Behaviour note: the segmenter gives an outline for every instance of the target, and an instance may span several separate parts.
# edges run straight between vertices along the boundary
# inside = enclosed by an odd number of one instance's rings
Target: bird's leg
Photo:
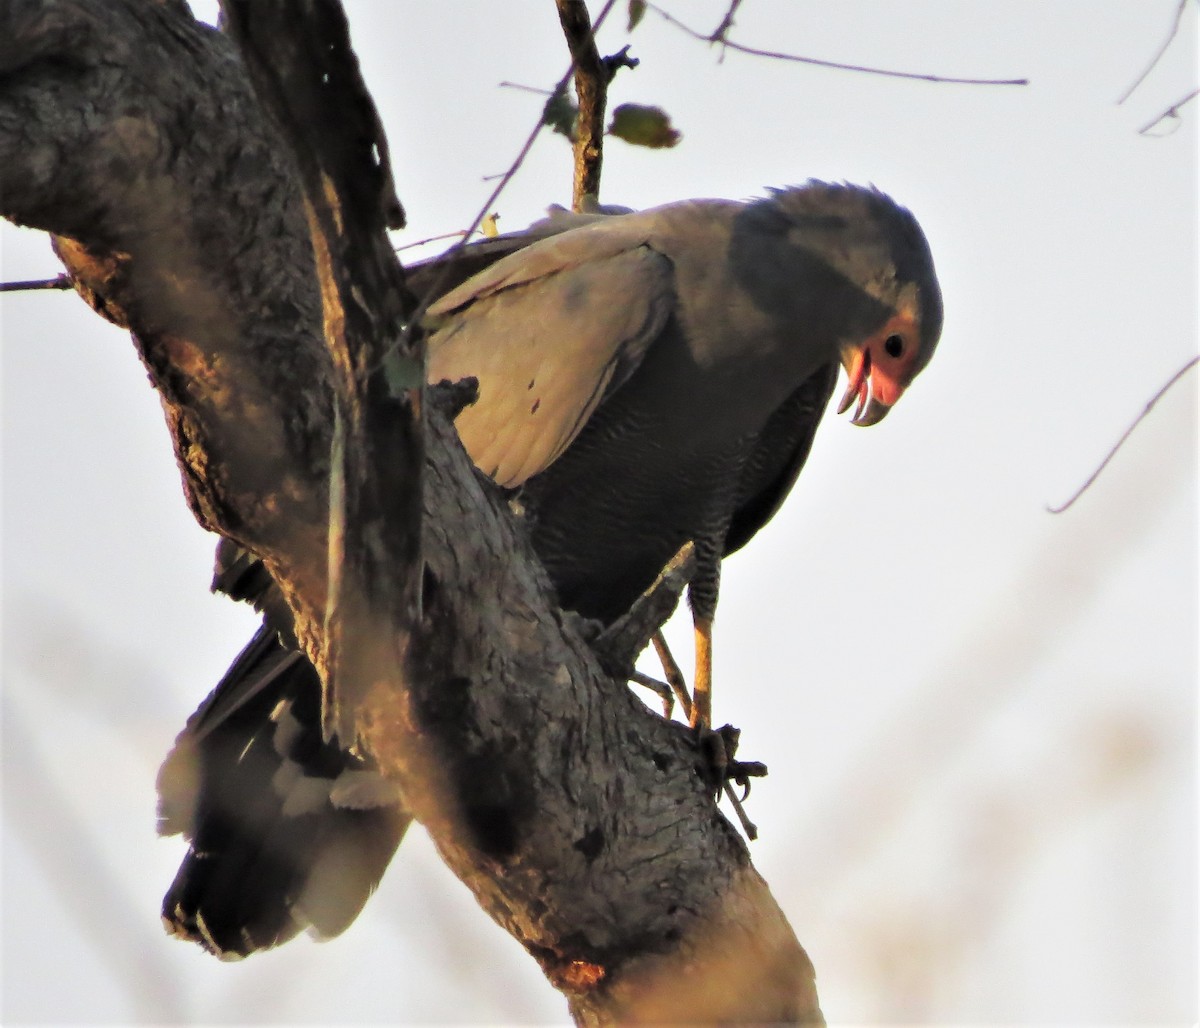
[[[658,629],[651,638],[663,669],[665,682],[635,670],[630,680],[655,692],[662,700],[664,717],[670,719],[675,700],[678,701],[685,717],[690,721],[693,708],[693,701],[682,672],[670,651],[662,632]]]
[[[661,629],[653,633],[652,642],[661,663],[667,683],[673,691],[679,703],[684,716],[688,718],[690,723],[693,710],[692,697],[688,689],[682,672],[670,651]]]
[[[695,665],[690,722],[707,754],[709,769],[720,791],[724,792],[735,812],[748,839],[752,841],[758,837],[757,828],[744,811],[743,800],[749,795],[750,778],[766,776],[766,766],[759,763],[734,760],[741,732],[729,725],[716,731],[712,727],[712,639],[713,619],[694,613]],[[743,787],[743,795],[738,797],[731,786],[735,782]]]
[[[749,841],[755,841],[758,836],[757,826],[747,817],[742,801],[745,797],[745,793],[740,799],[734,792],[729,780],[725,780],[723,787],[725,793],[738,818],[744,833]]]
[[[711,726],[712,663],[712,617],[697,616],[693,610],[696,651],[695,691],[690,694],[682,671],[671,653],[661,629],[655,632],[651,639],[663,669],[665,679],[673,691],[699,742],[704,762],[702,773],[714,788],[717,796],[723,791],[733,808],[747,838],[752,841],[758,837],[757,828],[746,814],[743,804],[749,793],[751,778],[765,776],[767,767],[760,763],[734,760],[740,733],[730,725],[715,731]],[[635,671],[633,680],[655,691],[664,700],[664,716],[670,717],[670,694],[665,684]],[[736,783],[744,789],[740,798],[732,787]]]
[[[712,691],[712,619],[695,615],[694,620],[695,648],[695,670],[693,686],[693,702],[689,720],[692,727],[700,731],[711,729]]]
[[[674,610],[696,567],[695,544],[690,541],[683,545],[652,584],[634,602],[628,611],[605,628],[593,639],[593,647],[603,662],[610,665],[614,672],[626,673],[630,663],[652,639],[668,680],[664,682],[635,670],[629,677],[631,682],[651,689],[662,698],[665,718],[670,719],[674,702],[672,692],[678,698],[686,717],[690,715],[692,703],[683,676],[667,648],[659,627]]]

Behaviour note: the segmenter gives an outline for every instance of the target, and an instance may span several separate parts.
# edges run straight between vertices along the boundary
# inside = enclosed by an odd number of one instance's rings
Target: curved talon
[[[734,782],[741,786],[743,791],[739,799],[743,803],[748,799],[751,789],[750,778],[736,774],[732,776]]]
[[[756,761],[736,761],[730,763],[727,776],[730,780],[741,786],[744,790],[740,798],[743,803],[751,793],[751,779],[764,777],[768,774],[766,764]]]
[[[743,805],[750,793],[752,779],[767,776],[767,766],[760,761],[739,761],[732,759],[740,743],[740,730],[728,724],[718,729],[697,729],[694,736],[702,758],[698,770],[707,785],[711,788],[714,801],[719,802],[722,791],[729,800],[747,838],[752,841],[758,837],[757,828],[746,815]],[[742,787],[742,794],[739,798],[733,787],[734,783]]]

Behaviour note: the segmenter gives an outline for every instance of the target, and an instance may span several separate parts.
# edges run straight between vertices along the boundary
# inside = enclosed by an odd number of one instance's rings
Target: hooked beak
[[[884,403],[872,395],[871,382],[871,359],[870,350],[865,347],[860,350],[854,351],[847,368],[849,380],[847,388],[840,401],[837,410],[838,415],[844,414],[856,400],[858,405],[850,423],[859,426],[868,426],[876,424],[884,418],[891,409],[890,405]]]

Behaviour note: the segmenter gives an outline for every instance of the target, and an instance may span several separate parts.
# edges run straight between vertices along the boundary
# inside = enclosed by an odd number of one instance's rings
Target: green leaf
[[[627,32],[631,32],[635,29],[642,19],[646,11],[646,0],[629,0],[628,7],[628,15]]]
[[[419,388],[423,381],[422,365],[411,357],[402,355],[397,349],[391,348],[383,356],[381,366],[388,385],[389,395],[393,397],[403,396],[410,390]]]
[[[547,100],[543,110],[542,123],[554,131],[563,135],[573,142],[576,134],[575,129],[578,113],[578,106],[568,97],[565,88],[555,91]]]
[[[680,132],[672,127],[670,118],[660,107],[635,104],[622,104],[615,109],[608,130],[610,134],[631,144],[653,148],[673,148],[682,137]]]

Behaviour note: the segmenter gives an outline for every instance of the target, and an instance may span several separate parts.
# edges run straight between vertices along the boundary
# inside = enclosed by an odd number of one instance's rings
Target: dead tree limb
[[[338,688],[354,676],[361,701],[348,710],[363,748],[398,784],[451,870],[471,887],[481,906],[525,946],[583,1024],[647,1021],[798,1021],[819,1019],[812,967],[737,835],[717,811],[696,769],[697,754],[687,734],[643,708],[597,658],[584,625],[552,604],[545,576],[498,491],[472,468],[444,416],[426,408],[422,459],[412,382],[384,385],[375,362],[406,313],[397,271],[380,256],[385,193],[379,155],[340,154],[354,181],[331,175],[321,183],[330,210],[347,216],[342,229],[308,216],[299,167],[313,155],[293,155],[252,89],[230,39],[193,21],[183,2],[11,0],[0,9],[0,214],[49,233],[80,294],[103,316],[127,328],[162,400],[190,507],[201,523],[258,553],[286,595],[306,651],[322,669],[340,644]],[[280,82],[323,72],[304,59],[304,34],[325,32],[344,15],[334,3],[254,4],[229,8]],[[338,633],[328,632],[330,484],[345,487]],[[410,555],[416,483],[420,484],[420,608],[413,609]],[[341,404],[352,407],[343,463],[332,459]],[[345,315],[344,337],[325,327],[333,291]],[[341,63],[323,71],[344,85],[354,78]],[[359,283],[352,304],[330,284]],[[344,243],[364,231],[365,253]]]
[[[598,201],[603,157],[604,125],[609,77],[596,45],[590,17],[584,0],[556,0],[559,18],[573,62],[575,87],[579,105],[575,129],[573,191],[572,208],[577,211],[583,210],[584,197],[590,196]]]

